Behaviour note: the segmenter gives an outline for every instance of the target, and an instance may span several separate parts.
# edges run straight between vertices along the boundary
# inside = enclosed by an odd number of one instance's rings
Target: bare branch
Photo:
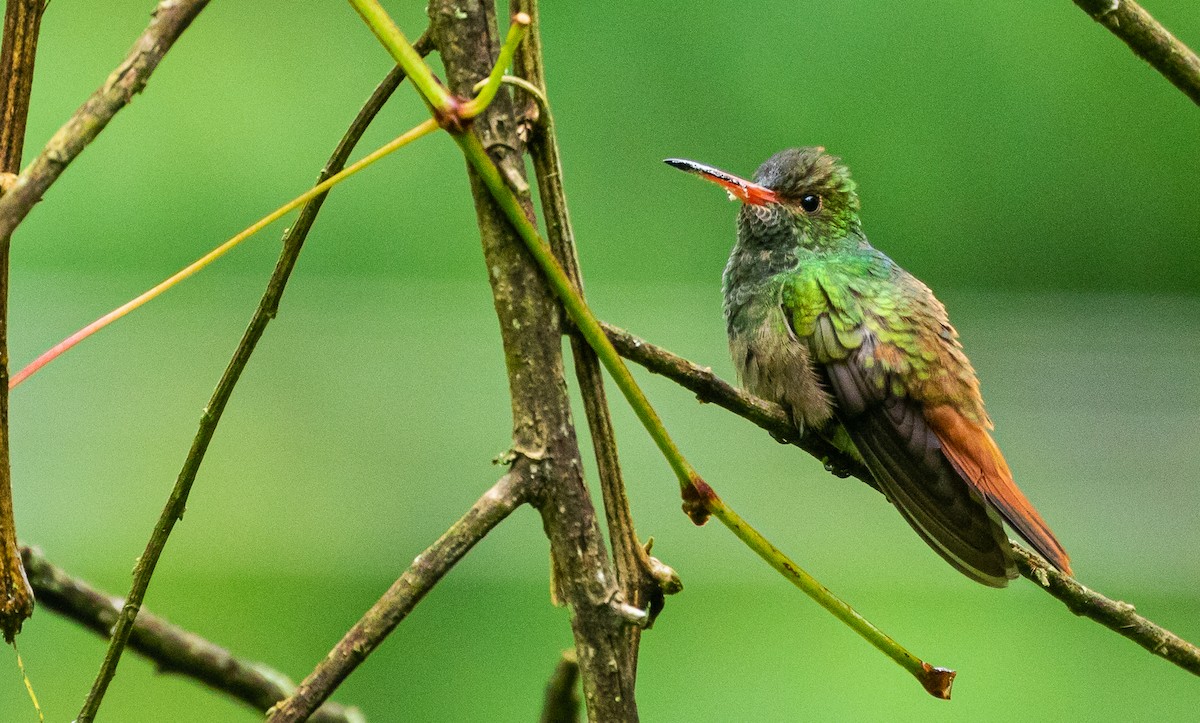
[[[190,677],[217,691],[238,699],[262,712],[292,693],[293,686],[282,673],[261,664],[242,660],[223,648],[194,633],[174,625],[147,611],[141,612],[128,643],[131,649],[155,663],[160,672]],[[74,621],[104,637],[108,636],[122,609],[122,600],[92,587],[49,562],[37,548],[23,547],[22,555],[39,602],[48,609]],[[329,702],[316,712],[310,721],[351,723],[362,719],[357,710]]]
[[[449,129],[472,167],[469,173],[486,265],[501,332],[513,411],[513,448],[519,459],[528,458],[538,465],[534,503],[539,510],[550,545],[557,590],[569,608],[589,719],[635,721],[638,717],[633,687],[622,667],[624,626],[628,624],[610,605],[620,595],[585,481],[563,373],[560,309],[553,292],[511,219],[515,216],[528,222],[533,216],[510,96],[505,90],[465,132]],[[436,0],[428,4],[435,40],[445,65],[450,91],[464,97],[489,74],[498,55],[499,37],[492,0]],[[515,192],[499,203],[489,190],[499,172]]]
[[[1061,601],[1075,614],[1089,618],[1131,640],[1152,653],[1163,658],[1196,675],[1200,675],[1200,648],[1137,613],[1132,604],[1108,598],[1084,586],[1074,579],[1065,575],[1029,551],[1014,543],[1012,547],[1021,574]]]
[[[754,423],[768,432],[778,441],[793,444],[824,463],[829,470],[840,476],[853,476],[873,487],[877,485],[868,470],[861,463],[846,455],[824,439],[816,435],[798,436],[796,427],[781,406],[761,399],[722,380],[707,367],[701,367],[668,351],[643,340],[616,326],[602,322],[605,333],[621,355],[655,373],[664,376],[696,394],[699,401],[716,404]]]
[[[53,136],[39,155],[19,176],[10,190],[0,200],[0,238],[9,236],[71,162],[95,139],[117,112],[131,101],[133,96],[141,91],[165,54],[197,15],[208,4],[208,0],[163,0],[154,11],[151,21],[128,54],[102,85]]]
[[[1020,545],[1011,542],[1021,574],[1061,601],[1075,614],[1087,617],[1132,640],[1148,650],[1193,673],[1200,675],[1200,648],[1134,612],[1133,605],[1110,599],[1085,587],[1072,578],[1063,574]],[[670,379],[693,392],[703,401],[711,401],[765,429],[777,438],[796,435],[782,408],[755,397],[723,381],[711,371],[638,338],[618,327],[603,323],[606,333],[619,352],[628,359]],[[838,458],[836,465],[875,487],[868,471],[858,465],[847,465],[845,458]],[[822,460],[822,448],[806,438],[793,444]]]
[[[1190,48],[1175,37],[1152,16],[1133,0],[1074,0],[1075,4],[1128,45],[1134,53],[1146,61],[1168,80],[1196,103],[1200,105],[1200,58]]]
[[[305,720],[383,641],[405,618],[428,592],[485,536],[519,506],[524,503],[528,479],[515,469],[502,478],[478,500],[464,516],[455,523],[436,541],[416,558],[413,563],[346,634],[300,685],[292,696],[268,712],[268,720],[277,723]]]
[[[584,338],[572,327],[570,337],[576,372],[594,450],[619,588],[624,601],[640,609],[650,609],[654,616],[663,607],[664,588],[650,571],[652,566],[648,555],[638,540],[625,489],[599,358]],[[550,245],[568,277],[582,296],[583,284],[572,227],[569,216],[553,119],[548,105],[544,102],[529,109],[537,119],[529,133],[528,149],[532,158]],[[532,20],[529,33],[517,52],[513,71],[532,84],[545,99],[545,73],[541,45],[538,0],[518,0],[511,5],[513,12],[526,12]],[[626,656],[622,670],[634,684],[642,627],[630,626],[624,631]]]
[[[259,305],[204,411],[195,437],[175,484],[148,543],[135,568],[133,584],[113,631],[109,649],[79,718],[82,722],[92,719],[114,674],[124,646],[129,636],[154,570],[176,521],[181,518],[191,488],[229,398],[266,327],[275,316],[286,285],[308,233],[328,193],[315,197],[302,208],[296,221],[284,235],[282,251]],[[363,133],[404,77],[398,69],[393,69],[364,105],[338,145],[319,178],[319,183],[340,171]],[[428,42],[423,36],[419,43],[424,52],[428,52]]]
[[[12,642],[24,622],[33,613],[34,599],[19,556],[12,498],[8,411],[9,407],[8,380],[8,288],[11,229],[0,233],[0,630],[8,642]],[[0,49],[0,173],[5,175],[2,202],[15,182],[11,177],[20,167],[31,92],[41,15],[44,8],[44,0],[7,0],[2,45]]]
[[[6,4],[2,44],[0,48],[0,173],[14,173],[20,169],[41,19],[46,0],[9,0]]]

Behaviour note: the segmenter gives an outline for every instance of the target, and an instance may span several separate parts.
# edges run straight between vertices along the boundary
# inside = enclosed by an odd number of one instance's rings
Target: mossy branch
[[[553,592],[569,612],[589,719],[636,721],[638,716],[633,679],[622,663],[622,641],[631,613],[643,621],[647,615],[623,602],[585,479],[566,386],[562,350],[560,309],[544,278],[474,166],[467,166],[486,270],[500,331],[513,411],[512,451],[517,464],[529,463],[533,503],[540,515],[550,547]],[[492,0],[431,0],[428,10],[449,88],[459,98],[469,97],[484,78],[501,79],[497,69],[504,29],[498,28]],[[486,112],[467,123],[448,122],[443,125],[460,143],[465,137],[487,148],[489,168],[501,167],[504,178],[519,191],[518,212],[528,219],[534,218],[518,126],[509,92],[499,92]],[[517,38],[530,19],[519,12],[508,30],[505,45]]]
[[[570,338],[576,373],[594,452],[618,584],[625,602],[649,611],[651,622],[664,605],[665,595],[679,590],[678,578],[669,568],[655,566],[638,538],[626,492],[599,357],[583,337],[572,328]],[[514,12],[525,12],[531,19],[530,29],[515,58],[514,71],[521,79],[505,79],[525,89],[536,103],[525,110],[528,126],[528,149],[533,162],[549,245],[581,297],[584,287],[567,203],[554,121],[546,95],[537,0],[517,0],[513,5]],[[642,630],[641,626],[630,626],[624,629],[626,659],[622,667],[632,680],[636,677],[638,653]]]

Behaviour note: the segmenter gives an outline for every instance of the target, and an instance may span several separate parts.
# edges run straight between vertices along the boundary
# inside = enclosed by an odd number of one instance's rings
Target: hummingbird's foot
[[[493,465],[500,466],[509,466],[517,459],[518,455],[514,448],[509,448],[509,449],[495,456],[491,461]]]
[[[789,410],[787,415],[792,424],[793,430],[786,433],[782,433],[775,431],[768,432],[775,440],[781,444],[794,444],[805,437],[806,433],[806,425],[803,418],[795,414],[795,410]]]
[[[827,457],[823,462],[825,470],[837,477],[843,479],[850,477],[852,472],[838,465]]]

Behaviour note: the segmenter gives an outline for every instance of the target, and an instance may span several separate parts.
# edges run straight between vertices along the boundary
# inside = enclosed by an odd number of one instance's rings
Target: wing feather
[[[954,567],[981,583],[1001,587],[1017,574],[1002,522],[1006,521],[1052,563],[1069,574],[1069,559],[1038,513],[1013,482],[1006,463],[987,431],[991,424],[983,407],[975,375],[941,304],[924,285],[872,249],[843,270],[820,264],[802,270],[785,305],[795,338],[806,340],[812,361],[834,399],[836,416],[879,483],[880,488],[920,536]]]

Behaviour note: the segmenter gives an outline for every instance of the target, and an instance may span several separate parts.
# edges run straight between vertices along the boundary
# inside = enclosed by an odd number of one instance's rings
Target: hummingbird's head
[[[790,148],[779,152],[762,164],[755,173],[753,182],[706,165],[682,159],[666,159],[666,163],[678,169],[697,174],[724,187],[731,196],[745,203],[742,213],[753,225],[791,223],[802,245],[816,245],[844,238],[858,223],[859,201],[848,169],[821,147]]]

